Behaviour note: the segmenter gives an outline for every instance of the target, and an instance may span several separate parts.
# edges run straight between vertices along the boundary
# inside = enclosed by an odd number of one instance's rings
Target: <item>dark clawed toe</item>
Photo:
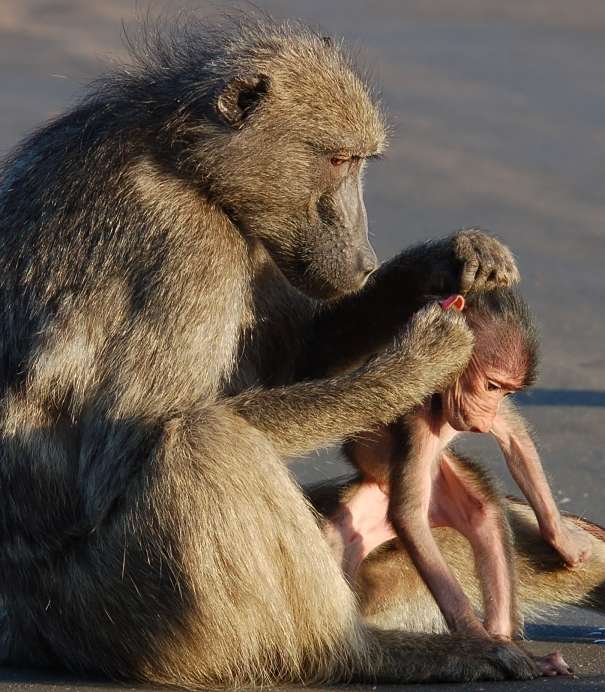
[[[528,680],[535,679],[544,674],[542,668],[534,658],[530,656],[514,643],[512,642],[497,644],[495,651],[498,656],[501,667],[505,674],[507,679],[522,680]]]

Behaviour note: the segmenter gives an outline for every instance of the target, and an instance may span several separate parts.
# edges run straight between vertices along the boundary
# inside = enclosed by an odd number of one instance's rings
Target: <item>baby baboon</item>
[[[84,102],[22,142],[3,167],[0,188],[0,494],[0,598],[6,605],[6,660],[102,672],[113,677],[192,686],[232,686],[291,681],[366,679],[388,681],[457,680],[536,676],[538,669],[514,648],[467,636],[428,636],[376,629],[361,622],[355,600],[302,495],[283,465],[283,457],[385,425],[449,384],[464,369],[472,350],[472,336],[462,317],[433,305],[418,313],[404,332],[399,325],[432,292],[449,293],[514,282],[518,273],[508,249],[476,230],[406,251],[372,273],[377,262],[368,240],[360,180],[367,161],[385,146],[383,119],[370,93],[338,45],[297,24],[278,25],[250,18],[206,30],[191,18],[162,40],[149,33],[135,64],[100,81]]]
[[[508,288],[469,295],[465,315],[476,341],[468,368],[448,389],[429,398],[424,404],[381,431],[364,435],[344,446],[349,460],[362,472],[362,482],[350,488],[325,525],[325,532],[349,579],[354,582],[361,561],[376,547],[397,535],[434,597],[451,631],[508,639],[519,632],[510,534],[498,493],[479,467],[456,454],[447,446],[460,432],[492,432],[499,443],[511,471],[535,511],[542,535],[571,567],[587,561],[592,544],[589,535],[562,522],[533,443],[522,418],[504,398],[532,382],[537,358],[537,339],[526,305],[520,296]],[[483,597],[484,623],[479,622],[472,605],[441,554],[430,528],[451,526],[467,538],[473,550]],[[540,661],[546,672],[569,672],[561,657],[552,656]],[[459,296],[443,302],[444,307],[457,304],[461,310],[465,300]]]

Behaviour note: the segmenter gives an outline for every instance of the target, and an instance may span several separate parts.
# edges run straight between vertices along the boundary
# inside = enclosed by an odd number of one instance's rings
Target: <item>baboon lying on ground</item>
[[[383,119],[369,91],[339,48],[303,26],[248,20],[207,29],[191,20],[162,39],[149,33],[133,65],[100,81],[82,103],[26,139],[4,163],[0,185],[0,495],[0,597],[6,608],[3,636],[7,662],[102,672],[116,678],[193,686],[222,686],[359,679],[385,681],[532,678],[540,671],[513,646],[466,636],[412,634],[363,624],[353,595],[301,493],[284,466],[282,458],[383,426],[445,387],[467,366],[473,338],[462,318],[433,304],[416,315],[404,332],[400,326],[430,293],[445,295],[514,282],[519,275],[508,249],[478,231],[465,231],[435,243],[407,250],[375,271],[376,258],[369,244],[360,182],[366,161],[385,147]]]
[[[361,561],[378,546],[397,536],[425,581],[451,631],[510,640],[519,631],[511,537],[499,495],[481,468],[457,454],[448,446],[462,431],[491,432],[497,439],[511,471],[533,507],[544,539],[556,549],[570,567],[584,563],[590,555],[591,541],[589,534],[562,521],[544,474],[539,457],[523,419],[505,397],[531,383],[535,376],[538,346],[535,329],[524,300],[510,288],[471,294],[463,313],[475,337],[474,353],[466,370],[445,392],[431,396],[423,405],[382,430],[365,434],[345,445],[346,456],[362,473],[362,481],[350,486],[323,529],[349,580],[354,583]],[[472,547],[483,598],[484,623],[480,622],[471,603],[443,559],[430,527],[451,526],[467,538]],[[569,672],[560,655],[538,660],[547,674]],[[461,295],[442,303],[455,304],[465,305]]]

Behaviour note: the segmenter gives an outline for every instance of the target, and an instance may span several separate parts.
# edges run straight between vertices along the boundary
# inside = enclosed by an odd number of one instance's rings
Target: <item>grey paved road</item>
[[[600,0],[512,0],[440,0],[306,2],[261,0],[256,3],[280,16],[295,16],[314,22],[354,43],[382,86],[394,130],[388,156],[369,171],[366,188],[369,217],[376,249],[384,259],[411,242],[442,235],[462,225],[479,224],[494,231],[515,250],[524,278],[523,288],[538,317],[543,335],[542,373],[537,389],[523,399],[526,414],[538,433],[553,486],[561,506],[605,524],[605,87],[605,4]],[[0,156],[31,128],[71,104],[83,85],[115,59],[124,57],[120,22],[132,23],[135,3],[127,0],[105,0],[99,4],[82,0],[1,0],[0,5]],[[474,685],[466,689],[605,689],[605,648],[583,643],[562,645],[580,673],[597,677],[526,684]],[[529,630],[533,637],[556,639],[577,638],[605,625],[605,616],[569,611],[543,620],[550,626]],[[0,674],[0,688],[42,690],[47,685],[85,689],[103,684],[4,669]],[[343,469],[333,449],[292,464],[302,481],[338,474]],[[482,456],[512,491],[493,443],[478,438],[466,443],[466,450]],[[153,0],[155,10],[174,8],[177,3]],[[578,630],[561,629],[572,624],[584,627]]]

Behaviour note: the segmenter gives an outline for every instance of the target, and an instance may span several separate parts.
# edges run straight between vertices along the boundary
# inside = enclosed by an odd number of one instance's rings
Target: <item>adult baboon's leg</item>
[[[529,678],[537,673],[514,648],[483,641],[379,631],[362,625],[352,592],[343,577],[304,498],[266,438],[228,410],[216,407],[171,419],[158,428],[158,437],[152,452],[135,464],[121,498],[95,530],[75,539],[44,566],[35,583],[44,587],[26,592],[15,587],[6,600],[10,618],[40,632],[39,654],[45,646],[61,664],[78,671],[98,671],[114,677],[196,687],[288,682],[343,681],[352,678],[383,681],[499,679],[508,677]]]

